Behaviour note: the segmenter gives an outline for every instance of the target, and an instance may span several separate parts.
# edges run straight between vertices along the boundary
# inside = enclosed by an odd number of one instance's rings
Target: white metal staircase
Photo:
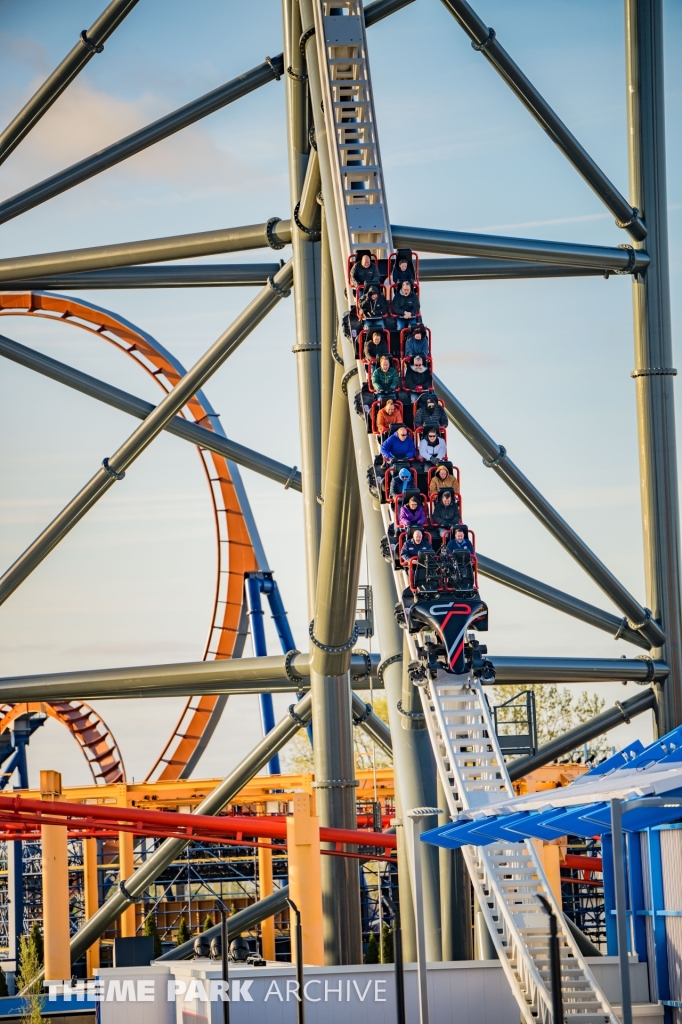
[[[549,984],[549,925],[536,894],[542,893],[554,907],[560,931],[563,999],[566,1024],[619,1024],[568,930],[531,841],[464,848],[464,856],[479,904],[524,1020],[530,1024],[551,1024],[552,1014]],[[361,0],[314,0],[315,32],[335,194],[335,208],[344,261],[358,248],[371,248],[379,258],[388,258],[392,245],[377,133]],[[441,672],[420,689],[431,741],[452,816],[514,796],[481,684],[472,678]],[[408,581],[406,572],[395,571],[396,591],[400,600]],[[385,529],[391,521],[387,504],[381,506]],[[413,636],[408,637],[413,659],[419,655]],[[376,437],[369,437],[373,454],[379,452]],[[357,363],[361,382],[365,380],[364,363]]]
[[[525,1021],[549,1024],[552,1020],[549,963],[549,921],[536,896],[539,892],[552,903],[560,930],[563,1002],[566,1024],[615,1024],[617,1019],[564,922],[560,907],[554,897],[533,844],[529,842],[497,843],[484,847],[464,846],[464,858],[491,936]],[[479,682],[469,677],[439,672],[437,678],[421,688],[422,700],[432,744],[451,815],[477,810],[514,794],[499,747],[485,695]]]

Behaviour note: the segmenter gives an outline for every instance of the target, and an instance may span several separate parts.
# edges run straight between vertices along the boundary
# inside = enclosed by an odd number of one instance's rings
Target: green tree
[[[41,969],[44,967],[44,939],[39,925],[37,921],[34,921],[29,934],[29,941],[35,950],[36,956]]]
[[[517,684],[495,686],[493,704],[499,705],[525,690],[531,690],[535,695],[536,713],[539,745],[544,744],[579,724],[588,720],[601,712],[605,705],[605,700],[597,694],[592,694],[586,691],[576,694],[567,687],[539,684]],[[508,708],[501,715],[509,724],[500,727],[500,731],[505,734],[515,733],[526,720],[525,702],[520,702],[518,707]],[[609,747],[603,735],[588,743],[588,755],[603,754]]]
[[[177,934],[176,945],[180,946],[191,939],[192,935],[191,931],[183,915],[180,920],[178,927]]]
[[[205,932],[212,928],[214,924],[212,916],[209,914],[207,914],[203,922],[202,927],[202,931]]]
[[[6,997],[9,995],[6,977],[4,970],[0,966],[0,997]]]
[[[381,948],[382,954],[382,962],[385,964],[394,962],[393,930],[384,922],[382,930]]]
[[[34,927],[28,937],[25,933],[20,936],[19,953],[19,968],[16,980],[17,990],[23,994],[22,1017],[22,1024],[50,1024],[50,1021],[43,1021],[42,1014],[43,1005],[41,971],[43,966],[38,954],[38,945],[34,940]]]
[[[365,955],[365,964],[377,964],[380,962],[379,955],[379,946],[376,934],[372,931],[369,936],[369,940],[367,944]]]
[[[145,920],[143,932],[143,936],[151,936],[153,939],[154,957],[155,959],[161,956],[163,952],[162,943],[155,915],[150,913]]]
[[[306,729],[301,729],[284,749],[280,756],[284,771],[305,773],[314,771],[313,752]],[[391,767],[392,761],[382,749],[378,748],[362,729],[356,728],[354,732],[355,764],[359,770],[368,770],[373,767],[380,768]],[[373,708],[376,715],[388,725],[388,714],[386,698],[375,694],[373,698]]]

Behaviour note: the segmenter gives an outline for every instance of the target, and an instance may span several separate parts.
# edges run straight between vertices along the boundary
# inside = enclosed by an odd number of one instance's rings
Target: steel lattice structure
[[[284,52],[130,136],[0,204],[0,223],[17,216],[275,79],[285,87],[291,215],[240,228],[0,260],[0,314],[58,315],[114,342],[156,377],[166,393],[156,408],[3,337],[0,354],[139,417],[142,422],[0,579],[0,602],[4,602],[166,428],[198,445],[214,497],[219,535],[219,580],[207,654],[222,664],[63,674],[0,681],[0,697],[9,706],[36,700],[37,692],[52,702],[116,695],[186,694],[199,702],[188,706],[192,725],[181,722],[159,760],[166,778],[192,771],[230,692],[298,691],[301,701],[196,811],[213,815],[311,718],[313,723],[317,805],[323,826],[354,828],[353,714],[377,737],[381,730],[352,693],[351,680],[376,674],[387,695],[394,759],[399,813],[445,803],[451,816],[511,792],[511,780],[653,706],[662,733],[682,722],[682,657],[679,530],[667,237],[661,0],[625,0],[631,197],[621,195],[465,0],[442,0],[448,11],[611,213],[628,241],[612,248],[390,224],[365,29],[413,0],[284,0]],[[627,274],[633,281],[635,357],[647,603],[628,591],[434,373],[431,386],[452,424],[610,599],[619,615],[596,607],[470,550],[461,560],[437,550],[402,559],[402,505],[388,499],[392,473],[373,417],[381,403],[381,380],[362,347],[372,325],[387,333],[387,355],[399,359],[395,377],[406,419],[418,412],[419,394],[407,386],[403,331],[395,328],[393,276],[399,251],[407,254],[417,289],[421,281]],[[293,292],[302,470],[285,466],[224,438],[200,389],[267,315]],[[237,661],[246,631],[245,578],[270,571],[238,476],[237,463],[303,492],[310,650]],[[539,895],[555,902],[534,849],[506,842],[449,863],[450,890],[456,891],[468,869],[481,911],[526,1020],[551,1020],[545,961],[533,938]],[[263,285],[241,315],[188,371],[143,332],[104,310],[50,292],[56,289],[243,285]],[[517,763],[505,766],[482,687],[497,682],[637,680],[654,686]],[[625,660],[484,657],[470,629],[488,628],[478,573],[640,647],[647,655]],[[361,914],[358,874],[350,860],[326,856],[322,869],[326,957],[331,964],[360,961]],[[137,1],[115,0],[0,138],[1,163]],[[72,938],[75,958],[176,859],[184,840],[170,837]],[[442,897],[435,853],[426,851],[423,898],[429,960],[467,950],[463,899],[453,902],[448,950],[441,943]],[[567,1020],[616,1020],[568,928],[559,937],[578,980],[565,995]],[[381,663],[353,651],[362,540],[366,545]],[[168,260],[292,245],[287,263],[159,267]],[[410,891],[405,854],[413,834],[398,827],[403,901]],[[414,478],[422,495],[432,480],[413,451]],[[386,307],[363,305],[375,280]],[[368,278],[353,276],[366,253]],[[437,364],[438,338],[426,358]],[[439,797],[430,764],[436,755]]]

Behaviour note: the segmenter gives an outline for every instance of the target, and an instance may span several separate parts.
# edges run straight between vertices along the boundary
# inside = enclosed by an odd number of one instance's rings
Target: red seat
[[[399,251],[395,251],[390,254],[388,261],[388,282],[392,281],[393,270],[397,262]],[[419,258],[417,253],[411,250],[411,256],[415,274],[415,284],[419,285]]]
[[[405,349],[406,339],[412,328],[410,327],[405,327],[400,333],[400,353],[401,363],[405,358]],[[420,325],[426,334],[429,346],[429,359],[432,355],[432,341],[431,330],[422,324]],[[438,400],[442,403],[442,400]]]
[[[377,427],[376,419],[380,408],[385,404],[385,400],[382,402],[379,398],[371,405],[371,424],[372,432],[376,434],[380,433]],[[404,411],[402,402],[398,399],[394,399],[394,405],[402,418]],[[382,432],[382,441],[384,436],[388,436],[388,432]]]
[[[407,537],[407,531],[405,530],[399,535],[398,542],[398,553],[399,559],[402,563],[402,549],[404,544]],[[422,531],[423,536],[432,544],[432,535],[425,527]],[[417,559],[412,559],[409,561],[416,560]]]
[[[379,361],[377,360],[372,360],[366,363],[367,369],[367,373],[368,387],[370,392],[375,393],[372,383],[372,373],[377,366]],[[395,367],[400,377],[400,364],[397,358],[391,358],[391,364]]]
[[[356,359],[364,361],[364,355],[365,345],[370,339],[370,332],[363,330],[358,335],[356,342]],[[384,334],[387,348],[387,353],[391,352],[390,332],[385,329],[380,332]]]
[[[440,427],[421,427],[415,428],[414,437],[415,447],[419,450],[419,445],[422,439],[429,430],[436,429],[439,435],[445,442],[447,447],[447,432],[446,428]],[[447,455],[443,458],[447,459]]]
[[[384,476],[384,486],[385,496],[387,500],[393,502],[394,506],[395,520],[396,524],[398,521],[398,515],[399,509],[395,506],[395,502],[400,500],[401,496],[391,499],[390,496],[390,485],[392,481],[394,471],[387,471]],[[412,473],[414,484],[414,490],[418,489],[418,484],[416,471],[412,466],[408,467]]]

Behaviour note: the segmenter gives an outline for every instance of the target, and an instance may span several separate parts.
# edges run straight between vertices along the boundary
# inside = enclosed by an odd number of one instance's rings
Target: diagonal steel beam
[[[470,38],[474,49],[481,52],[508,85],[539,124],[615,217],[617,226],[626,229],[634,240],[641,241],[647,237],[647,231],[639,215],[640,211],[632,207],[590,156],[498,41],[494,29],[488,27],[465,0],[442,0],[443,4]]]
[[[280,79],[285,72],[283,54],[280,53],[216,89],[172,112],[119,141],[9,198],[0,205],[0,223],[4,223],[110,168],[157,143],[272,81]],[[414,0],[377,0],[365,8],[365,22],[367,26],[374,24],[412,2]],[[38,118],[31,122],[2,157],[2,141],[15,124],[20,130],[26,112],[61,69],[57,70],[0,138],[0,164]],[[137,0],[115,0],[87,33],[87,38],[95,42],[103,42],[107,36],[95,35],[96,27],[113,7],[133,7]],[[67,60],[81,50],[85,50],[85,60],[78,70],[93,54],[81,40]],[[71,79],[69,78],[37,116],[42,115]]]
[[[155,852],[118,887],[88,921],[78,931],[71,940],[71,952],[72,962],[76,961],[120,915],[172,862],[188,844],[188,840],[174,838],[165,840]],[[220,812],[270,759],[277,752],[292,738],[311,716],[311,699],[307,694],[295,707],[296,715],[287,714],[263,739],[214,791],[197,806],[194,813],[214,815]]]
[[[594,269],[607,273],[630,273],[645,270],[649,263],[648,253],[640,249],[610,247],[493,235],[398,225],[392,225],[393,242],[396,247],[407,247],[421,251],[466,256],[473,256],[512,260],[531,261]]]
[[[143,420],[155,409],[154,405],[54,359],[0,335],[0,355],[113,407]],[[301,475],[296,469],[280,463],[177,415],[165,425],[165,430],[192,443],[222,456],[244,467],[297,491],[301,491]]]
[[[134,7],[139,0],[113,0],[88,30],[83,30],[75,46],[7,127],[0,136],[0,164],[2,164],[86,65],[95,54],[102,51],[105,42]]]
[[[626,616],[630,627],[639,631],[657,648],[665,641],[665,634],[651,616],[615,577],[507,456],[506,449],[495,442],[438,378],[433,377],[437,392],[444,401],[448,417],[481,456],[485,465],[493,469]]]
[[[269,247],[280,249],[291,241],[290,223],[272,217],[268,222],[254,225],[94,247],[33,255],[0,260],[0,282],[54,275],[127,266]]]
[[[511,780],[515,781],[536,770],[608,731],[655,707],[656,703],[656,695],[652,689],[647,689],[643,693],[622,702],[618,701],[614,706],[540,747],[535,755],[514,759],[507,766]]]
[[[288,291],[292,283],[292,268],[290,263],[285,265],[233,323],[162,400],[126,441],[110,458],[103,461],[102,466],[85,486],[6,572],[0,580],[0,604],[5,601],[117,480],[122,479],[127,469],[241,343]]]
[[[626,618],[621,618],[532,578],[518,571],[477,553],[477,565],[479,573],[495,581],[613,635],[617,639],[621,639],[647,650],[651,649],[651,643],[638,632],[629,628]]]
[[[280,269],[281,263],[254,263],[250,264],[195,264],[162,266],[133,266],[82,272],[51,275],[28,279],[19,279],[6,282],[3,288],[14,291],[54,291],[102,289],[174,288],[187,287],[237,287],[265,285],[268,277],[274,275]]]

